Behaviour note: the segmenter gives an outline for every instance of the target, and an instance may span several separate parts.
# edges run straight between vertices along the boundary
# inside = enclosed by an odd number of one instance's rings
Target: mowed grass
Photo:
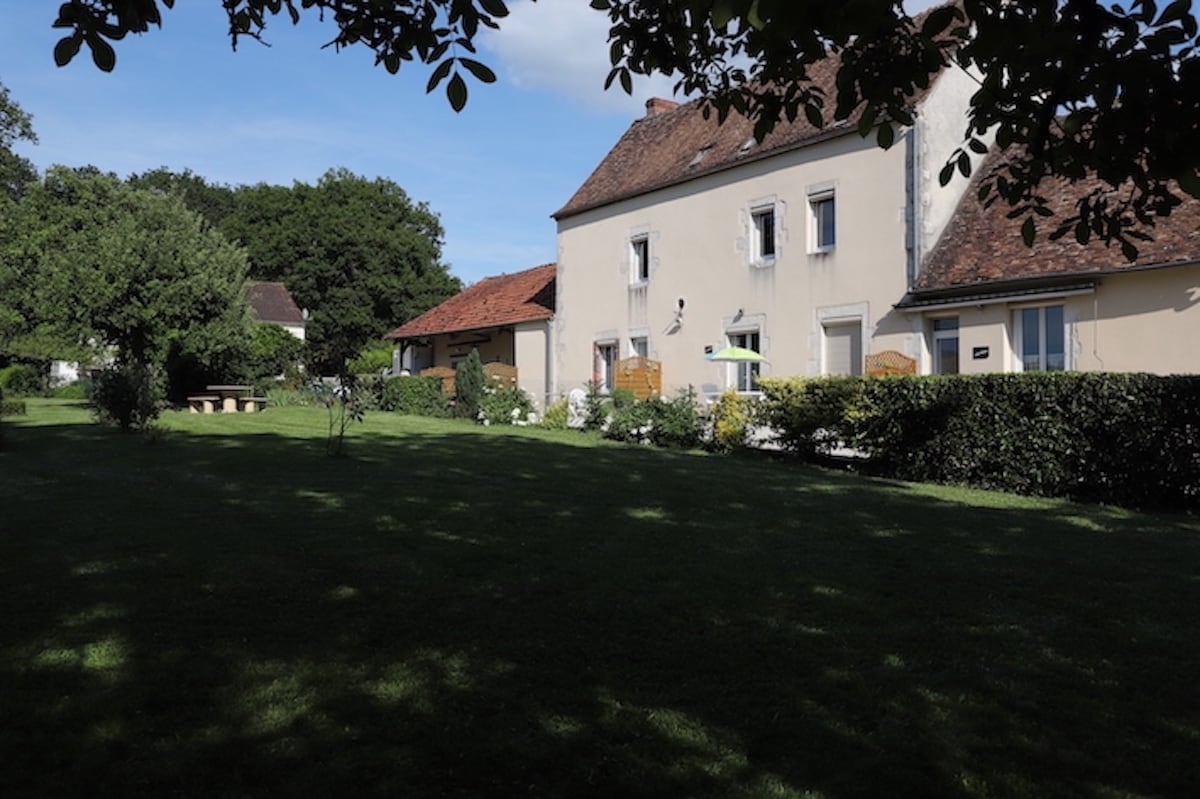
[[[0,458],[0,796],[560,796],[564,797],[1191,796],[1200,784],[1200,522],[1187,516],[1159,516],[977,492],[875,481],[783,462],[611,446],[583,434],[490,428],[377,413],[353,429],[342,459],[324,455],[324,411],[290,408],[238,416],[169,414],[156,441],[127,436],[90,424],[85,409],[63,403],[32,402],[28,418],[5,420],[6,446]]]

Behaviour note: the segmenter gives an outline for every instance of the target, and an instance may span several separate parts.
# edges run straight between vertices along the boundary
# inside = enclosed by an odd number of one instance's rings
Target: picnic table
[[[191,413],[216,413],[219,402],[220,412],[235,413],[240,410],[249,413],[265,408],[266,398],[252,396],[253,386],[245,385],[206,385],[207,394],[188,396]]]

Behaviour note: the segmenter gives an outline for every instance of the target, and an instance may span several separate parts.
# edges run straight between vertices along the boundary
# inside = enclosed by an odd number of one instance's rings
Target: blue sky
[[[455,115],[440,92],[426,96],[427,68],[408,64],[395,77],[372,65],[372,53],[362,48],[320,49],[333,30],[311,15],[295,28],[282,16],[267,28],[268,48],[247,40],[231,53],[225,15],[218,0],[181,0],[164,15],[163,29],[117,43],[117,69],[109,75],[94,68],[86,49],[65,69],[54,66],[51,49],[62,33],[50,27],[58,4],[23,1],[5,9],[5,25],[0,28],[0,80],[33,119],[41,143],[17,148],[41,169],[51,164],[92,165],[123,176],[164,166],[228,184],[313,182],[329,168],[344,167],[368,177],[388,177],[440,215],[446,232],[444,259],[465,283],[555,260],[555,227],[549,216],[566,201],[653,96],[670,96],[670,81],[660,78],[639,81],[632,97],[602,88],[607,69],[606,17],[587,8],[587,0],[515,0],[501,30],[482,41],[482,59],[496,70],[500,81],[488,87],[471,81],[470,103]],[[909,2],[910,9],[928,6],[929,2]]]

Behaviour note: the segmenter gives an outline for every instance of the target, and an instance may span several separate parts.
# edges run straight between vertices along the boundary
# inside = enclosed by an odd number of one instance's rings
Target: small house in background
[[[397,342],[400,368],[415,374],[430,368],[452,369],[476,348],[484,364],[503,364],[517,368],[517,384],[542,408],[552,385],[551,327],[555,312],[556,264],[547,264],[520,272],[485,278],[418,317],[389,332],[385,337]]]
[[[256,321],[277,324],[302,341],[306,338],[306,321],[307,314],[298,307],[285,284],[279,282],[249,281],[246,290],[247,298]]]

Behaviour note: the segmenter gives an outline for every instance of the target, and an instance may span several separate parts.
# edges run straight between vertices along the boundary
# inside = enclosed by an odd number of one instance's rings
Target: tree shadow
[[[365,796],[772,796],[1184,794],[1199,781],[1200,708],[1190,671],[1200,590],[1200,536],[1195,520],[969,493],[954,495],[799,466],[622,447],[575,446],[524,433],[440,432],[354,436],[344,459],[325,458],[322,441],[263,434],[171,434],[149,445],[91,426],[13,427],[0,471],[0,592],[6,612],[0,649],[1,791],[12,796],[57,794],[282,795],[354,791]]]

